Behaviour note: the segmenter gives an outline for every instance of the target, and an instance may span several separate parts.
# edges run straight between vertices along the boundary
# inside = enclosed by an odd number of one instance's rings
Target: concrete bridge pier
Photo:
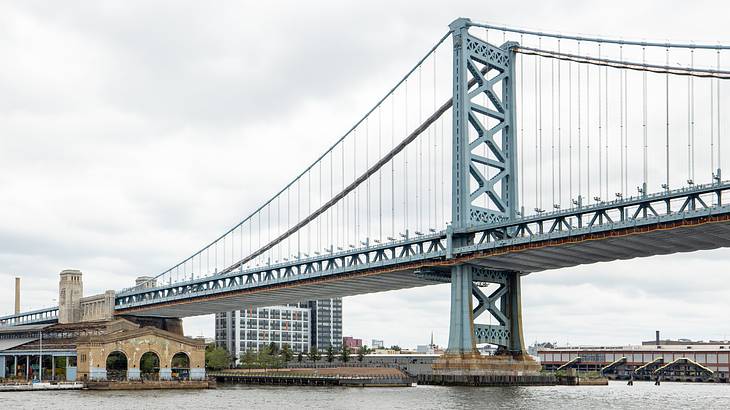
[[[452,266],[451,275],[451,304],[449,341],[447,353],[453,355],[469,355],[478,354],[474,338],[473,312],[472,303],[472,273],[471,268],[465,265]]]
[[[518,384],[544,384],[548,381],[540,378],[541,366],[525,352],[522,331],[520,283],[520,272],[492,271],[475,265],[460,265],[452,267],[451,278],[451,310],[448,352],[434,362],[433,367],[436,383],[440,377],[445,384],[475,384],[474,380],[491,380],[496,383],[501,378],[506,378]],[[498,353],[493,356],[482,356],[475,347],[480,343],[490,343],[498,346]],[[491,314],[499,324],[495,325],[474,324],[474,319],[485,312]],[[478,286],[483,283],[491,283],[499,286],[488,295],[484,294]],[[479,303],[473,308],[475,298]]]

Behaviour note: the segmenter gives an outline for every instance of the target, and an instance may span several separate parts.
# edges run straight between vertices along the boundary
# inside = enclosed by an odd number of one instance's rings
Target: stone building
[[[81,380],[97,380],[118,379],[137,380],[142,379],[165,380],[180,379],[201,380],[205,379],[205,344],[203,340],[192,339],[150,326],[142,327],[124,319],[117,319],[108,325],[111,331],[103,334],[82,336],[76,340],[78,375]]]

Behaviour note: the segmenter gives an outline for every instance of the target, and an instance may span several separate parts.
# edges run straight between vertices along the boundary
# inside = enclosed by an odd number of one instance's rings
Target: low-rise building
[[[711,344],[694,342],[690,343],[665,343],[661,340],[659,344],[644,344],[637,346],[579,346],[544,348],[538,348],[538,356],[544,370],[553,371],[563,366],[575,368],[581,371],[597,371],[602,372],[608,377],[621,379],[635,377],[644,374],[648,377],[652,377],[654,371],[665,365],[685,363],[689,366],[693,366],[700,371],[707,370],[711,377],[720,381],[727,381],[730,375],[730,342]],[[671,380],[680,380],[693,381],[700,378],[695,374],[698,370],[684,369],[682,374],[673,374],[666,377]]]
[[[350,336],[345,336],[342,341],[343,345],[351,349],[357,349],[361,347],[362,347],[362,339],[358,339]]]

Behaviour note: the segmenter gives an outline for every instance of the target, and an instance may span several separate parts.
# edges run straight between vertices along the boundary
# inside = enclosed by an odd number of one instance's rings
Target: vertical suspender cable
[[[301,180],[297,178],[297,221],[301,221]],[[301,258],[301,230],[297,230],[297,259]],[[261,224],[260,217],[260,213],[259,215],[259,242],[257,247],[261,248],[260,231]]]
[[[623,116],[625,121],[624,134],[624,148],[623,146],[624,154],[624,179],[625,177],[624,186],[624,196],[628,193],[628,141],[629,134],[628,119],[628,72],[625,70],[623,70],[624,75],[623,92],[624,99],[623,106]]]
[[[598,145],[598,188],[599,196],[601,196],[603,191],[602,187],[603,179],[603,150],[602,146],[603,142],[603,130],[602,125],[603,117],[602,108],[603,110],[602,89],[602,70],[599,65],[598,70]],[[598,43],[598,57],[600,60],[602,56],[601,43]]]
[[[538,168],[540,171],[540,175],[538,179],[539,191],[539,199],[538,208],[543,209],[542,204],[542,134],[542,61],[538,56],[539,65],[538,69],[539,77],[537,100],[539,104],[538,120],[538,124],[537,135],[540,142],[540,151],[539,164]],[[538,40],[538,48],[542,49],[542,36]]]
[[[525,183],[524,162],[525,164],[524,147],[525,143],[524,124],[524,55],[519,55],[520,69],[520,108],[519,112],[520,130],[520,137],[518,141],[520,148],[520,173],[519,180],[521,192],[520,198],[521,208],[521,216],[524,216],[525,190],[524,192]],[[520,35],[520,44],[523,44],[523,35]]]
[[[433,221],[429,228],[438,229],[437,206],[437,191],[438,193],[436,165],[437,143],[438,139],[436,127],[435,126],[431,126],[433,138],[433,154],[429,164],[429,169],[431,170],[433,178],[432,180],[433,194]],[[433,60],[433,105],[432,109],[435,113],[437,105],[437,66],[436,51],[434,51]]]
[[[391,190],[391,234],[394,239],[396,237],[395,226],[395,186],[394,188],[395,180],[395,160],[393,157],[390,162],[391,162],[391,182],[390,186]],[[395,145],[394,141],[395,129],[395,98],[394,95],[391,99],[391,150]]]
[[[370,196],[370,177],[368,177],[366,184],[366,198],[367,202],[366,207],[366,241],[369,241],[371,234],[371,228],[370,209],[371,205]],[[369,116],[366,122],[366,132],[365,155],[366,160],[365,170],[370,169],[369,158],[369,152],[370,148],[369,139]]]
[[[349,195],[348,195],[345,201],[342,202],[342,223],[342,236],[340,244],[344,247],[347,243],[349,239]],[[345,184],[345,146],[343,140],[342,144],[341,157],[341,189],[344,190]]]
[[[718,178],[722,177],[720,176],[720,170],[722,170],[722,163],[720,160],[722,152],[720,149],[721,147],[722,135],[720,132],[720,120],[721,116],[720,105],[721,98],[720,97],[720,80],[718,77],[716,86],[717,88],[717,151],[717,162]],[[720,49],[717,49],[717,71],[720,71]]]
[[[307,183],[308,187],[307,192],[307,215],[311,214],[311,170],[307,172]],[[307,240],[305,249],[311,250],[311,242],[312,244],[311,235],[311,228],[312,222],[307,223]],[[268,238],[267,241],[268,243]]]
[[[619,141],[620,163],[620,175],[621,179],[620,184],[620,191],[622,195],[625,195],[624,175],[624,153],[623,149],[624,137],[624,92],[623,85],[625,78],[625,70],[619,70],[619,88],[620,90],[619,95],[620,105],[619,109],[620,113],[620,136]],[[623,61],[623,45],[620,45],[620,61]]]
[[[539,186],[540,188],[539,179],[539,155],[538,151],[539,135],[539,102],[538,79],[538,62],[539,56],[534,56],[534,80],[535,102],[535,129],[536,133],[535,138],[535,204],[535,210],[541,209],[539,207]]]
[[[670,133],[669,110],[669,101],[670,97],[669,92],[669,76],[668,72],[665,76],[665,89],[666,105],[665,109],[666,123],[666,145],[665,149],[666,159],[666,188],[668,191],[670,184]],[[669,67],[669,49],[667,46],[666,51],[666,66]]]
[[[578,166],[577,170],[578,184],[578,199],[579,205],[581,204],[582,172],[581,165],[582,155],[581,125],[581,113],[582,109],[581,98],[581,75],[580,64],[577,67],[577,126],[578,152],[577,150],[578,158]],[[580,40],[578,43],[578,53],[580,56]]]
[[[329,221],[328,232],[329,230],[328,240],[330,248],[330,253],[334,253],[334,241],[335,243],[334,236],[335,236],[334,232],[334,228],[332,211],[330,208],[329,213]],[[333,168],[334,160],[334,148],[330,153],[330,198],[333,198],[334,194],[333,182],[334,176]]]
[[[647,71],[642,71],[642,84],[643,94],[642,98],[643,108],[643,176],[643,183],[642,192],[645,197],[647,195],[648,179],[648,141],[647,118],[648,114],[647,103]],[[644,65],[646,61],[645,54],[645,47],[642,47],[642,62]]]
[[[710,79],[710,175],[715,175],[715,88],[714,79]]]
[[[404,148],[404,217],[404,234],[407,230],[409,225],[409,219],[408,198],[409,194],[408,177],[408,157],[409,147]],[[404,101],[405,105],[405,124],[404,135],[408,135],[408,80],[406,80],[405,85],[405,97]]]
[[[691,151],[692,129],[692,116],[691,112],[692,98],[691,96],[692,92],[691,90],[692,86],[692,76],[690,75],[687,79],[687,176],[688,184],[692,179],[692,158]],[[691,51],[690,51],[693,56],[692,49]]]
[[[569,148],[569,156],[568,160],[569,170],[569,204],[572,208],[573,192],[573,149],[572,142],[573,144],[572,135],[572,67],[573,63],[569,61],[568,64],[568,126]]]
[[[695,119],[694,86],[694,76],[690,76],[690,97],[691,101],[690,105],[691,127],[691,178],[694,183],[695,177]],[[694,68],[694,49],[691,49],[691,68]]]
[[[591,135],[590,108],[591,103],[590,94],[591,87],[590,76],[590,64],[586,64],[586,141],[587,145],[586,158],[586,166],[587,190],[586,192],[588,205],[590,204],[592,196],[591,191],[591,175],[590,170],[591,160],[591,155],[590,144],[591,140],[590,135]]]
[[[605,135],[604,142],[605,146],[604,147],[605,159],[604,163],[605,169],[604,176],[605,174],[605,200],[609,200],[609,130],[609,93],[608,80],[609,74],[608,67],[604,67],[604,105],[605,113],[604,118],[605,124],[604,129]]]
[[[354,223],[355,227],[355,236],[354,240],[347,245],[353,245],[357,246],[357,244],[360,239],[360,196],[359,194],[360,188],[359,186],[354,190],[355,198],[355,219]],[[357,129],[354,130],[352,136],[352,180],[357,179]]]
[[[421,227],[422,217],[422,198],[421,194],[422,188],[422,175],[421,171],[422,161],[422,145],[423,139],[419,138],[415,141],[416,149],[416,164],[415,168],[416,180],[415,190],[416,220],[416,231]],[[417,124],[420,125],[422,118],[422,66],[419,66],[418,73],[418,119]]]
[[[558,60],[558,69],[557,76],[558,80],[557,91],[557,105],[558,115],[557,119],[558,141],[558,204],[560,207],[562,200],[562,149],[561,126],[561,118],[562,114],[561,105],[561,72],[562,60]],[[560,40],[558,40],[558,51],[560,54]]]
[[[319,191],[317,203],[317,208],[322,202],[322,165],[324,161],[324,157],[319,161],[318,174],[318,191]],[[320,218],[318,216],[317,221],[317,240],[316,251],[318,252],[320,251],[321,241],[322,226],[324,223],[324,217]]]
[[[379,168],[378,171],[378,199],[379,227],[378,240],[383,241],[382,222],[382,168]],[[378,160],[382,159],[382,108],[379,104],[378,109]]]
[[[554,207],[556,203],[555,190],[555,86],[554,59],[551,59],[551,104],[550,102],[551,110],[551,161],[552,177],[551,181],[552,199],[552,206]]]
[[[446,134],[444,134],[444,121],[443,117],[438,119],[441,124],[441,184],[438,185],[441,187],[441,221],[446,223],[446,216],[448,211],[446,208],[446,188],[444,188],[444,177],[446,174],[446,148],[449,144],[447,143]],[[452,113],[453,116],[453,110]]]

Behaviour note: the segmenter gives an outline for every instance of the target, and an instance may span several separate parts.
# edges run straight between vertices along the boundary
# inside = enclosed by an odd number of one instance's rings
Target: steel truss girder
[[[464,230],[462,234],[475,234],[475,242],[462,248],[470,251],[481,245],[500,244],[515,240],[526,239],[533,241],[542,236],[550,237],[560,233],[575,234],[582,232],[592,232],[646,223],[654,223],[661,218],[680,218],[700,213],[707,213],[723,207],[722,200],[723,193],[730,191],[730,182],[719,184],[711,184],[660,193],[644,197],[637,197],[569,209],[507,221],[492,225],[486,224]],[[671,201],[682,201],[682,206],[676,211],[672,210]],[[708,196],[712,197],[714,204],[707,204]],[[455,254],[461,250],[454,249]]]
[[[442,233],[418,236],[401,241],[354,249],[332,254],[327,254],[312,258],[290,261],[284,263],[228,273],[224,275],[217,275],[176,283],[172,283],[149,289],[133,289],[121,292],[116,295],[115,309],[122,309],[196,297],[239,290],[266,286],[283,282],[303,280],[312,277],[342,274],[396,265],[416,261],[444,259],[445,255],[446,238]]]
[[[52,308],[47,308],[3,316],[0,317],[0,328],[5,327],[34,324],[55,323],[58,319],[58,307],[50,307]]]

